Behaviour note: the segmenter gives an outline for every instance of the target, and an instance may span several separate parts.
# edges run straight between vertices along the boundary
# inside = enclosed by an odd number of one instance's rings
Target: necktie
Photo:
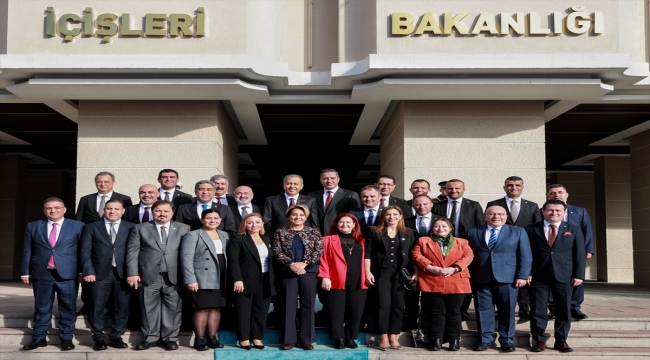
[[[116,232],[115,227],[116,223],[115,222],[111,222],[113,223],[110,223],[110,232],[111,240],[112,244],[114,244],[116,239]],[[115,267],[116,265],[115,259],[115,255],[113,253],[112,262],[112,266]]]
[[[325,210],[327,210],[332,200],[332,191],[327,191],[328,195],[326,199],[325,206]]]
[[[170,193],[166,191],[164,192],[165,194],[164,200],[169,201],[170,201]]]
[[[161,226],[161,242],[162,244],[166,244],[167,240],[167,235],[165,226]]]
[[[106,196],[102,194],[101,199],[98,209],[98,213],[100,217],[103,217],[104,213],[104,209],[106,200]]]
[[[150,211],[151,207],[146,207],[145,206],[144,211],[142,218],[141,223],[149,222],[150,220]]]
[[[248,211],[247,210],[248,206],[243,206],[241,209],[241,217],[243,218],[247,216],[248,215]]]
[[[553,247],[554,244],[557,236],[556,225],[552,224],[550,224],[550,228],[548,238],[548,242],[550,247]]]
[[[457,212],[457,206],[458,202],[454,200],[455,201],[452,201],[453,204],[451,213],[450,218],[451,221],[454,226],[455,226],[456,222]]]
[[[220,204],[222,204],[222,198],[220,197],[217,198],[217,203]]]
[[[368,226],[372,226],[374,223],[374,214],[373,216],[374,209],[369,209],[368,212],[368,217],[366,222]]]
[[[418,229],[419,235],[423,237],[426,236],[427,236],[427,232],[426,219],[425,217],[420,217],[420,221]]]
[[[490,237],[488,241],[488,248],[491,252],[495,246],[497,242],[497,238],[496,229],[492,228],[491,231]]]
[[[56,244],[56,239],[57,233],[56,226],[59,224],[55,223],[52,223],[52,229],[49,235],[48,241],[52,248],[54,248]],[[54,259],[53,255],[49,258],[48,263],[48,268],[54,268],[55,266]]]
[[[207,204],[203,204],[202,205],[201,204],[202,208],[203,211],[207,210],[208,206]]]
[[[385,207],[385,199],[382,197],[381,196],[380,203],[380,207],[383,208]]]
[[[513,223],[516,222],[517,219],[519,214],[519,205],[517,201],[515,200],[513,200],[511,204],[511,211],[510,211]]]
[[[296,204],[294,198],[290,198],[290,204],[288,205],[292,206],[295,206]]]

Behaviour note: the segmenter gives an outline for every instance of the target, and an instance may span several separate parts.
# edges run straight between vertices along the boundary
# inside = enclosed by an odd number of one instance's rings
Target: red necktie
[[[325,208],[326,209],[328,208],[332,200],[332,191],[327,191],[328,193],[328,195],[326,199]]]
[[[295,206],[296,204],[294,198],[290,198],[290,206]]]
[[[553,247],[555,241],[557,236],[556,227],[555,225],[551,224],[550,227],[548,238],[548,242],[550,247]]]
[[[142,218],[141,223],[149,222],[150,220],[150,218],[149,211],[151,207],[146,207],[145,206],[144,211]]]
[[[381,196],[380,203],[380,207],[383,207],[381,208],[385,207],[385,199],[382,197]]]
[[[217,199],[217,203],[220,204],[221,204],[221,197],[218,197]]]
[[[54,222],[52,224],[52,229],[49,235],[48,241],[52,248],[54,248],[56,244],[57,232],[56,227],[58,224]],[[48,268],[54,268],[55,266],[54,259],[53,255],[49,258],[48,263]]]

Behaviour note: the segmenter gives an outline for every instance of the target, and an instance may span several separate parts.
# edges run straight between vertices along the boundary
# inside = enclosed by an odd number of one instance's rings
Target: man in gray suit
[[[154,221],[136,225],[131,231],[128,241],[126,260],[127,283],[138,291],[140,299],[143,337],[142,343],[136,346],[135,350],[143,350],[148,349],[161,339],[165,342],[165,350],[173,350],[178,349],[178,335],[181,323],[181,290],[179,266],[178,262],[181,237],[191,230],[188,225],[172,221],[173,207],[171,201],[159,200],[152,205],[152,210]]]

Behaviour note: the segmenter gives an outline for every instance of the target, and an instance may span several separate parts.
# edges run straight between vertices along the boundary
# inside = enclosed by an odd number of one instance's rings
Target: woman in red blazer
[[[338,349],[351,348],[358,348],[355,340],[358,336],[361,319],[366,301],[366,294],[367,290],[364,259],[365,249],[365,240],[361,233],[359,222],[354,215],[347,213],[341,213],[334,220],[330,229],[330,235],[323,237],[323,255],[320,260],[318,278],[322,280],[322,288],[329,292],[327,298],[330,315],[330,338],[334,340],[334,347]]]
[[[453,237],[453,226],[447,218],[441,218],[434,221],[432,225],[432,237],[420,237],[412,250],[412,257],[418,267],[418,289],[422,291],[422,314],[429,314],[429,334],[431,338],[430,350],[436,351],[441,350],[441,338],[446,337],[450,338],[449,350],[454,351],[459,350],[460,335],[462,328],[462,322],[460,312],[460,307],[466,294],[471,293],[470,278],[468,267],[474,256],[467,240]],[[442,334],[446,328],[448,333]]]

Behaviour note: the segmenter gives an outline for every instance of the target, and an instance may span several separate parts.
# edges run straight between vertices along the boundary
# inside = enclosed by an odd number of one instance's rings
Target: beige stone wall
[[[427,179],[433,184],[443,180],[458,178],[466,183],[466,197],[480,202],[483,207],[490,201],[504,196],[503,187],[504,178],[514,175],[522,177],[525,181],[524,197],[539,203],[543,202],[545,186],[545,164],[543,102],[539,101],[401,101],[381,133],[381,172],[393,174],[398,180],[395,196],[411,197],[408,189],[412,180],[419,178]]]
[[[376,0],[370,0],[360,1],[356,0],[339,0],[339,62],[349,62],[362,60],[370,54],[375,54],[377,50],[375,41],[368,41],[377,37],[376,14]]]
[[[596,215],[596,201],[594,179],[594,172],[560,172],[551,174],[550,173],[549,184],[561,184],[565,186],[569,195],[568,202],[573,205],[584,207],[589,214],[592,221],[592,225],[594,232],[594,240],[598,246],[598,237],[595,232],[598,222]],[[596,253],[592,258],[587,260],[586,269],[586,279],[594,280],[598,278],[598,270],[600,266],[598,259],[599,249],[597,246]]]
[[[650,287],[650,238],[650,129],[644,132],[630,137],[630,149],[631,199],[633,236],[634,266],[634,284],[638,286]]]
[[[177,170],[184,185],[183,191],[193,193],[194,182],[216,174],[227,174],[233,184],[237,184],[237,146],[238,136],[221,102],[214,101],[83,101],[79,105],[79,131],[76,198],[96,191],[93,180],[96,173],[104,170],[112,172],[116,175],[115,191],[126,194],[136,200],[139,186],[147,183],[158,184],[156,180],[159,169],[170,168]]]
[[[596,214],[597,221],[596,232],[598,259],[598,281],[633,283],[632,237],[631,195],[630,190],[630,157],[615,157],[609,156],[596,159],[595,166]]]

